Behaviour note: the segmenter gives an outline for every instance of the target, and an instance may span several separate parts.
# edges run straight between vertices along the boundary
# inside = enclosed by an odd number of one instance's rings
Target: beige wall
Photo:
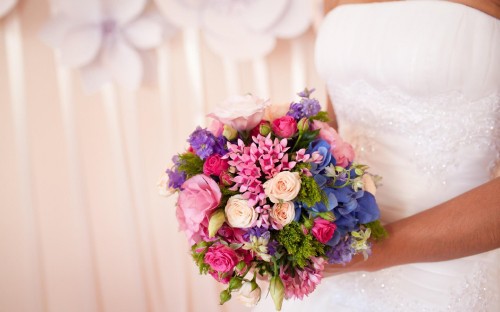
[[[77,73],[59,66],[53,51],[39,40],[39,30],[50,16],[48,0],[27,0],[20,3],[15,10],[0,21],[0,311],[75,311],[244,311],[235,300],[221,308],[218,304],[218,287],[211,277],[199,277],[195,266],[189,257],[188,246],[182,233],[178,233],[174,210],[175,199],[157,196],[156,181],[172,155],[185,147],[185,140],[198,122],[206,122],[204,115],[233,89],[242,93],[268,90],[272,102],[286,102],[293,99],[298,83],[318,88],[316,96],[324,102],[324,88],[314,69],[313,60],[314,30],[296,39],[279,41],[275,50],[263,60],[235,64],[219,59],[204,46],[197,33],[181,32],[158,50],[159,84],[141,88],[135,93],[110,85],[98,94],[84,95]],[[198,57],[202,66],[190,71],[188,66]],[[186,46],[194,45],[200,47],[187,57]],[[197,96],[196,77],[200,77]],[[253,74],[261,69],[259,78]]]

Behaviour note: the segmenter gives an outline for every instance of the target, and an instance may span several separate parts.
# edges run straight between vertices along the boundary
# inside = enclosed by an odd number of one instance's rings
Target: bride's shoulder
[[[500,20],[500,0],[483,0],[479,1],[475,0],[443,0],[449,2],[461,4],[476,9],[485,13]],[[405,1],[403,0],[324,0],[324,12],[327,13],[337,7],[342,5],[349,4],[376,3],[379,2],[390,2]]]

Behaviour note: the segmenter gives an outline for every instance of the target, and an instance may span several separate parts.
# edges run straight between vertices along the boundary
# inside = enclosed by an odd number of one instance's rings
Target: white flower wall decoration
[[[203,33],[208,46],[218,55],[236,60],[244,60],[263,56],[270,52],[275,46],[276,38],[290,38],[298,36],[307,30],[313,19],[313,7],[311,1],[299,0],[171,0],[155,0],[166,17],[175,25],[182,28],[191,27],[199,27]]]
[[[17,0],[0,0],[0,18],[1,18],[9,13],[17,3]]]
[[[175,31],[174,27],[170,25],[152,8],[147,7],[147,0],[65,0],[58,3],[58,13],[45,25],[41,35],[45,42],[60,52],[62,65],[79,69],[81,74],[85,89],[90,92],[95,91],[108,82],[114,81],[120,85],[132,90],[139,87],[146,73],[144,60],[146,52],[160,46],[166,37]]]

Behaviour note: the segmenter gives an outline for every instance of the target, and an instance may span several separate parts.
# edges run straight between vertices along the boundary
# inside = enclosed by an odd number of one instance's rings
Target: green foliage
[[[311,165],[310,163],[302,162],[298,162],[294,167],[292,170],[294,172],[298,172],[300,173],[303,169],[307,169],[309,170],[311,169]]]
[[[370,229],[371,229],[371,238],[375,239],[376,240],[381,240],[386,238],[389,236],[388,233],[379,220],[378,220],[371,222],[364,225],[366,227]]]
[[[329,122],[330,120],[326,111],[321,111],[316,115],[309,118],[312,120],[316,120],[324,122]]]
[[[292,265],[296,265],[302,268],[309,264],[309,258],[324,255],[325,252],[323,244],[318,241],[310,234],[306,234],[302,231],[301,224],[297,222],[292,222],[284,227],[283,230],[278,232],[276,236],[277,241],[286,249],[289,255],[286,259],[292,263]]]
[[[179,157],[179,163],[178,170],[184,172],[186,175],[188,179],[195,175],[203,173],[203,167],[204,161],[198,156],[196,154],[187,152],[188,153],[180,154]]]
[[[313,177],[301,176],[301,188],[297,197],[297,200],[304,203],[310,207],[317,203],[321,201],[328,201],[328,199],[324,193],[320,188],[316,182]]]
[[[299,136],[292,149],[292,152],[296,151],[303,148],[307,148],[311,142],[315,140],[316,139],[318,135],[320,130],[318,129],[316,130],[309,130],[305,131],[301,134]]]
[[[233,191],[228,188],[221,186],[220,187],[220,188],[222,196],[218,207],[221,208],[225,208],[226,205],[228,200],[230,197],[241,193],[237,192],[239,191]]]
[[[201,274],[206,274],[210,268],[210,266],[209,265],[205,263],[204,258],[206,253],[208,249],[212,243],[202,241],[202,242],[196,244],[191,247],[191,254],[193,259],[199,268],[200,275]]]

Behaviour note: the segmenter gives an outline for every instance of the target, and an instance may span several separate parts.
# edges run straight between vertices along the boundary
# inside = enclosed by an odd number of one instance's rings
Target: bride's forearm
[[[374,245],[372,257],[369,261],[372,270],[401,264],[421,262],[435,262],[459,258],[495,249],[500,247],[500,177],[435,207],[415,215],[387,225],[390,236],[386,240]]]

